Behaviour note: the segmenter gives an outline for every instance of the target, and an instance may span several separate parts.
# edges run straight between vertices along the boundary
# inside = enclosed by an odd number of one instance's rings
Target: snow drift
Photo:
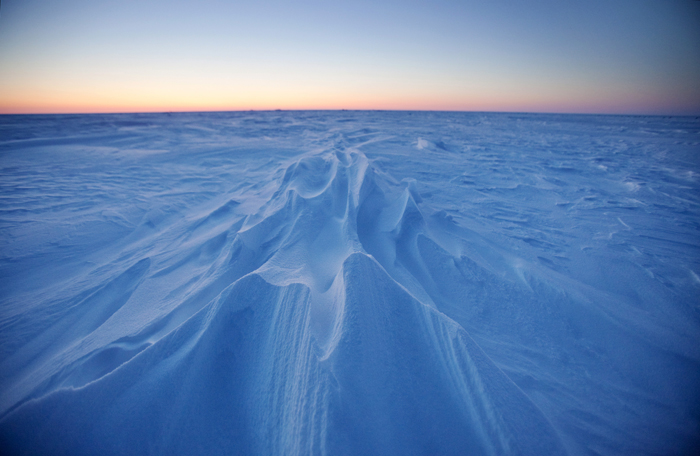
[[[687,142],[700,140],[696,122],[650,120],[664,155],[653,149],[630,165],[619,153],[619,131],[599,131],[620,126],[637,129],[621,141],[632,146],[650,127],[639,118],[392,113],[236,113],[218,114],[4,117],[2,148],[3,219],[0,387],[0,434],[5,452],[23,454],[626,454],[682,453],[694,447],[698,434],[697,384],[700,380],[697,231],[700,222],[698,200],[697,162],[679,155]],[[623,233],[651,223],[657,234],[643,233],[614,242],[605,238],[612,224]],[[545,143],[577,128],[573,151]],[[663,177],[648,181],[638,173],[651,164],[667,167]],[[686,134],[686,143],[667,144],[674,134]],[[586,150],[590,142],[610,140],[596,151]],[[503,141],[503,130],[516,139]]]

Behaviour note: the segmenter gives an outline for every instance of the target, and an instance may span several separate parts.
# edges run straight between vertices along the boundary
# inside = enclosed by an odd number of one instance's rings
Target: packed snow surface
[[[3,454],[480,455],[605,455],[690,454],[697,449],[700,423],[700,122],[697,118],[402,112],[242,112],[212,113],[0,117],[0,446]]]

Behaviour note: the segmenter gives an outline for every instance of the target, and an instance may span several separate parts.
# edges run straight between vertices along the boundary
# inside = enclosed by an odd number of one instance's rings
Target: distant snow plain
[[[0,116],[0,443],[3,454],[480,455],[648,455],[691,454],[699,446],[700,423],[700,120],[690,117],[667,117],[415,112],[302,112],[268,112],[23,116]]]

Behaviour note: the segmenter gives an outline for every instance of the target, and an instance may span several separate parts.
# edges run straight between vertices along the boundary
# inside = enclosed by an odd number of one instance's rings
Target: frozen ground
[[[3,454],[502,455],[645,455],[692,454],[700,440],[700,121],[696,118],[388,112],[253,112],[241,113],[0,117],[0,443]]]

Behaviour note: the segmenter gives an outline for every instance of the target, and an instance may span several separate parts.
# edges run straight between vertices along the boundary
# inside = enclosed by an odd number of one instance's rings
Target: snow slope
[[[368,455],[501,454],[547,455],[690,454],[700,445],[700,122],[694,118],[405,112],[254,112],[0,117],[0,444],[3,454],[290,454]]]

